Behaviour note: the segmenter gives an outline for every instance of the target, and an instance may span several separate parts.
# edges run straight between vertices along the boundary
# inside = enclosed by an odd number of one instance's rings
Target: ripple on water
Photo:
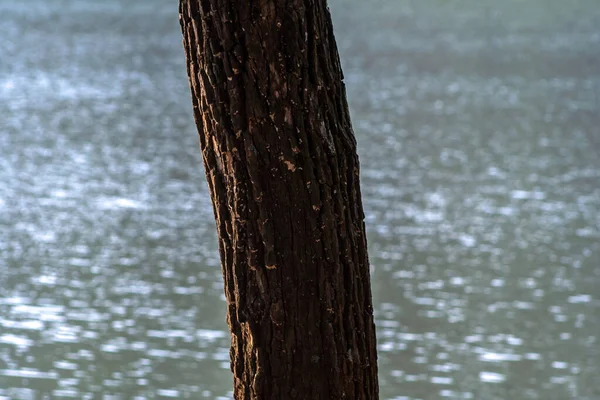
[[[484,371],[480,372],[479,377],[480,381],[487,383],[500,383],[505,381],[506,380],[506,376],[502,374],[494,372],[493,372]]]

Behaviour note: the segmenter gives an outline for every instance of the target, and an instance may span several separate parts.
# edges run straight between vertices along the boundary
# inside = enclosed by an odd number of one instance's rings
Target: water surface
[[[356,135],[359,142],[378,331],[382,399],[600,399],[600,343],[600,10],[595,1],[513,0],[502,2],[377,0],[368,1],[331,1]],[[0,221],[0,399],[77,399],[230,398],[231,383],[224,302],[213,218],[193,124],[176,5],[156,0],[142,2],[33,0],[21,3],[1,0],[0,5]]]

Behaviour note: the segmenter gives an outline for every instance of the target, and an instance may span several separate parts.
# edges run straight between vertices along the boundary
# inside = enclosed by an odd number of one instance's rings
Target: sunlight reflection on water
[[[590,2],[531,1],[517,8],[507,5],[459,1],[433,7],[420,2],[401,0],[343,6],[339,0],[331,2],[360,152],[376,311],[382,399],[497,399],[598,398],[598,289],[600,285],[600,175],[598,99],[600,95],[598,9]],[[198,398],[225,399],[230,396],[229,345],[213,215],[201,167],[175,6],[157,1],[131,4],[113,0],[104,2],[0,2],[2,32],[0,92],[0,264],[0,398],[33,399],[47,393],[53,398]]]

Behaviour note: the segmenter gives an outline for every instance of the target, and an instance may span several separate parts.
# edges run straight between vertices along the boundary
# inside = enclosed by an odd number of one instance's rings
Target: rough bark
[[[232,342],[230,351],[235,399],[378,399],[376,347],[363,211],[359,183],[359,166],[338,53],[325,0],[180,0],[180,15],[195,117],[217,225]]]

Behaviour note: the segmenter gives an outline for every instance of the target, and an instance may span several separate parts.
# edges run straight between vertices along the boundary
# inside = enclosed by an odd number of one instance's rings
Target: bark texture
[[[230,354],[235,399],[378,399],[376,343],[364,222],[359,183],[359,166],[338,53],[325,0],[180,0],[180,15],[195,117],[217,225],[232,341]]]

